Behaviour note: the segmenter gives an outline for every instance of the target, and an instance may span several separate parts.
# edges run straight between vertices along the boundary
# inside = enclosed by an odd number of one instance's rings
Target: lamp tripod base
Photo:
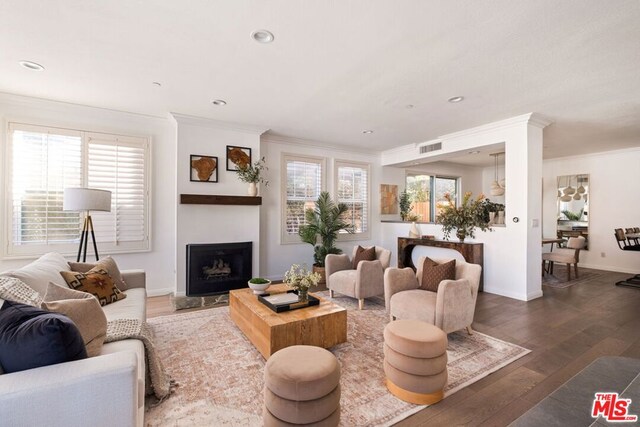
[[[81,235],[80,244],[77,255],[77,262],[80,262],[82,255],[82,262],[86,262],[87,251],[89,234],[90,232],[96,260],[97,262],[99,259],[93,224],[91,216],[88,212],[85,218]]]

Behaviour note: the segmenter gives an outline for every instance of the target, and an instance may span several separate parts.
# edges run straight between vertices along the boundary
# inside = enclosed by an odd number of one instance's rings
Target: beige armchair
[[[330,297],[333,298],[335,292],[341,293],[350,297],[357,298],[359,302],[359,310],[363,309],[365,298],[381,295],[384,293],[384,271],[389,267],[391,252],[381,247],[375,246],[376,261],[361,261],[355,270],[352,267],[352,259],[355,255],[357,247],[354,247],[351,260],[346,254],[337,255],[331,254],[326,256],[325,263],[327,286],[330,291]]]
[[[455,273],[455,280],[443,280],[439,285],[437,293],[421,289],[423,257],[418,260],[416,273],[410,268],[391,268],[386,271],[384,277],[384,285],[385,301],[391,320],[400,319],[412,319],[421,320],[434,325],[441,329],[447,334],[464,328],[471,334],[478,290],[482,269],[480,265],[468,263],[464,261],[456,260]],[[451,259],[433,259],[440,264]]]

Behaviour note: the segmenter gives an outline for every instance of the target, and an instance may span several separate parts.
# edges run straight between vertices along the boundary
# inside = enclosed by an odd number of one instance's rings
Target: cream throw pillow
[[[99,355],[106,337],[107,325],[107,320],[99,302],[96,297],[88,293],[74,290],[60,286],[50,282],[47,288],[47,292],[42,303],[41,308],[54,312],[62,314],[70,318],[78,328],[85,344],[88,356],[91,357]]]

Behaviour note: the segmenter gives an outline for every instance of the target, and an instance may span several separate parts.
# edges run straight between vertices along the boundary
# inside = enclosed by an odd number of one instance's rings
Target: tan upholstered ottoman
[[[340,415],[340,366],[338,361],[332,353],[322,348],[313,346],[292,346],[280,350],[273,354],[268,360],[265,367],[265,379],[263,420],[265,426],[283,426],[298,425],[322,427],[331,427],[339,425]]]
[[[384,367],[387,387],[392,394],[405,401],[416,404],[433,404],[443,399],[443,390],[448,378],[447,367],[447,355],[446,351],[448,343],[447,336],[442,330],[433,325],[417,320],[398,320],[389,323],[384,330]]]

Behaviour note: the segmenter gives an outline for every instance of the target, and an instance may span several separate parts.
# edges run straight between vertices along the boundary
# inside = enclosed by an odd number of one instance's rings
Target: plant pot
[[[412,238],[419,238],[421,233],[419,228],[416,222],[412,222],[412,224],[409,233],[409,237]]]
[[[252,183],[254,182],[250,183],[249,184],[248,189],[247,191],[249,196],[253,197],[257,196],[258,192],[257,186],[256,183]]]
[[[458,238],[460,242],[464,242],[464,241],[466,237],[466,231],[462,230],[457,230],[456,235]]]
[[[297,290],[298,298],[299,301],[303,302],[308,300],[308,289],[303,289],[301,288]]]
[[[326,284],[326,274],[325,267],[320,267],[314,264],[312,270],[312,272],[317,273],[322,277],[318,283],[319,284]]]
[[[495,219],[496,213],[494,212],[489,212],[489,224],[495,224]]]
[[[268,281],[268,283],[260,284],[256,284],[249,281],[248,283],[248,287],[252,289],[254,294],[257,295],[261,295],[265,294],[267,289],[271,286],[271,281]]]
[[[505,224],[505,212],[503,211],[498,211],[497,215],[498,219],[497,220],[497,224]]]

